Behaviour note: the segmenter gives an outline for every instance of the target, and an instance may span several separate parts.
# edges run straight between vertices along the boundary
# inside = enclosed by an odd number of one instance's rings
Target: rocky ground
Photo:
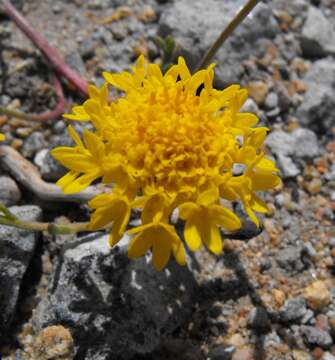
[[[260,116],[261,122],[272,129],[266,144],[281,170],[282,187],[266,196],[272,212],[263,219],[264,231],[250,241],[226,240],[224,254],[218,259],[203,251],[196,254],[189,269],[173,266],[161,273],[156,273],[143,259],[133,262],[127,260],[122,246],[110,251],[103,233],[86,236],[44,236],[0,226],[0,353],[7,359],[165,360],[174,359],[182,360],[335,359],[335,156],[335,19],[335,0],[277,0],[262,2],[215,57],[218,88],[236,81],[248,88],[251,96],[244,107]],[[163,55],[156,38],[171,35],[190,64],[195,65],[226,23],[245,1],[239,0],[90,0],[86,1],[18,0],[13,2],[62,54],[69,65],[89,80],[99,84],[102,70],[117,71],[128,67],[141,52],[153,61],[159,61]],[[0,105],[37,113],[55,107],[55,97],[49,78],[50,72],[39,52],[0,11]],[[51,146],[69,143],[63,119],[42,124],[0,116],[1,131],[6,134],[6,142],[35,164],[45,181],[54,182],[65,172],[48,154]],[[18,216],[30,220],[84,220],[88,210],[82,205],[44,202],[23,187],[20,181],[1,167],[0,198]],[[67,86],[66,95],[69,105],[82,100]]]

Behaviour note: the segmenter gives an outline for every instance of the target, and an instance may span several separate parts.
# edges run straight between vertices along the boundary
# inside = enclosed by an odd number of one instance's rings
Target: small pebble
[[[304,296],[310,308],[314,310],[319,310],[323,308],[329,304],[331,300],[331,294],[325,282],[321,281],[316,281],[311,284],[305,288],[304,292]]]

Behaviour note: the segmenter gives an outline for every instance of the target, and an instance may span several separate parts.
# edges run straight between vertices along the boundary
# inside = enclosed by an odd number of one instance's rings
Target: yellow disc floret
[[[106,82],[100,89],[90,85],[89,92],[90,98],[81,106],[75,106],[72,113],[64,116],[70,120],[89,121],[95,129],[94,133],[85,129],[82,140],[71,126],[68,131],[75,143],[75,147],[60,147],[53,150],[53,156],[71,171],[57,182],[66,193],[80,192],[99,177],[106,184],[113,184],[112,193],[100,195],[90,201],[89,206],[94,210],[90,224],[91,230],[111,226],[110,244],[114,246],[119,241],[127,227],[132,209],[142,208],[142,224],[130,230],[129,234],[135,234],[129,246],[129,256],[133,258],[144,255],[150,248],[153,253],[153,264],[159,271],[166,265],[172,253],[178,263],[185,264],[184,246],[175,229],[169,221],[172,212],[178,208],[180,218],[185,221],[184,236],[190,250],[197,250],[202,243],[218,255],[222,250],[222,242],[219,227],[233,232],[241,227],[240,219],[230,210],[222,205],[221,199],[242,202],[248,215],[258,226],[258,220],[253,211],[264,212],[268,209],[255,192],[273,188],[279,184],[277,169],[272,161],[264,157],[263,146],[267,128],[254,128],[258,121],[256,115],[239,112],[247,97],[247,91],[234,84],[224,90],[213,89],[214,65],[192,75],[182,57],[178,58],[178,64],[173,66],[163,75],[157,64],[147,64],[142,55],[133,69],[133,73],[125,72],[118,74],[103,73]],[[124,92],[124,96],[114,101],[109,100],[108,83]]]

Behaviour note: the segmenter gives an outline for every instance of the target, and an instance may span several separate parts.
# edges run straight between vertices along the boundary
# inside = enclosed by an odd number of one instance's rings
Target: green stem
[[[44,231],[54,235],[67,234],[75,233],[83,231],[88,231],[87,227],[88,223],[84,222],[85,223],[74,223],[65,225],[61,225],[53,223],[31,222],[25,221],[18,219],[11,219],[0,217],[0,224],[3,225],[31,231]]]
[[[31,119],[29,115],[19,111],[14,110],[0,106],[0,114],[6,115],[12,117],[18,118],[21,119],[28,120],[30,121]]]
[[[227,26],[220,35],[205,55],[198,66],[197,70],[207,67],[214,56],[225,41],[232,33],[235,29],[247,16],[253,9],[257,4],[260,0],[249,0],[246,4],[238,13]]]

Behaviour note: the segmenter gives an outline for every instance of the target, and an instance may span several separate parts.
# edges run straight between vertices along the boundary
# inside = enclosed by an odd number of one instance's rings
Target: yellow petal
[[[187,79],[191,78],[191,74],[189,70],[183,57],[179,56],[181,57],[178,57],[178,68],[180,77],[182,81],[189,80]]]
[[[201,244],[201,234],[193,218],[191,217],[190,219],[186,221],[184,229],[184,234],[185,240],[188,246],[191,251],[196,251],[200,248]]]
[[[100,175],[99,171],[97,171],[93,170],[92,172],[79,176],[77,179],[70,184],[63,188],[64,193],[66,194],[70,194],[79,192],[83,190],[89,186],[93,181],[97,179]]]
[[[247,144],[256,148],[259,148],[263,146],[268,130],[268,128],[262,127],[258,127],[260,128],[255,128],[250,135],[246,140],[246,142]]]
[[[172,248],[172,243],[174,239],[170,233],[166,231],[156,231],[152,238],[153,242],[153,250],[152,248],[153,256],[152,260],[154,266],[157,271],[161,271],[167,264],[169,260]]]
[[[201,70],[197,72],[190,78],[185,87],[185,91],[192,94],[195,94],[200,85],[204,83],[205,77],[205,76],[207,72],[206,70]]]
[[[145,255],[147,251],[151,248],[152,244],[152,237],[150,233],[151,232],[146,231],[139,234],[134,237],[131,241],[128,248],[128,256],[130,259],[134,259]]]
[[[148,223],[161,221],[165,215],[166,210],[167,206],[168,206],[166,197],[163,194],[159,193],[155,194],[149,198],[144,207],[142,213],[141,217],[143,224],[147,224]]]
[[[275,166],[275,162],[269,159],[263,157],[257,164],[257,166],[256,168],[261,171],[278,172],[279,172],[279,169]]]
[[[213,205],[209,210],[209,215],[214,223],[221,226],[225,229],[229,231],[234,231],[238,230],[241,226],[241,222],[238,216],[235,214],[230,210],[219,205]]]
[[[198,210],[199,208],[199,206],[194,203],[190,202],[188,202],[181,204],[179,207],[179,217],[184,220],[186,220],[193,216]]]
[[[56,182],[56,186],[57,185],[63,188],[72,182],[79,176],[78,172],[72,171],[70,171],[62,177]]]
[[[213,187],[201,193],[198,197],[197,202],[199,205],[208,206],[211,204],[212,204],[218,200],[219,194],[217,187]]]
[[[254,223],[258,228],[260,224],[258,218],[256,216],[248,203],[244,203],[244,207],[246,212],[250,218]]]
[[[64,114],[63,117],[68,119],[70,120],[85,121],[89,121],[90,119],[89,115],[85,111],[83,106],[74,106],[72,109],[72,110],[74,114]]]
[[[4,141],[5,139],[5,135],[0,133],[0,141]]]
[[[73,127],[70,124],[67,128],[67,130],[70,136],[73,140],[77,146],[82,147],[83,147],[83,144],[80,137]]]
[[[203,237],[203,241],[207,248],[212,252],[217,255],[219,255],[222,253],[223,245],[221,235],[219,230],[217,226],[213,223],[208,223],[205,228],[204,226],[205,232]]]
[[[251,206],[252,210],[253,210],[260,213],[266,213],[268,212],[268,208],[265,202],[260,198],[256,195],[254,194],[252,197],[251,202]]]
[[[251,127],[257,124],[259,120],[256,115],[249,113],[238,113],[236,117],[235,124],[233,124],[237,127]]]
[[[96,161],[101,161],[104,155],[104,145],[100,137],[93,133],[85,129],[84,132],[84,138],[85,144],[90,153],[91,153]]]
[[[182,266],[186,265],[185,249],[181,241],[179,240],[178,242],[174,242],[172,245],[172,249],[175,259],[178,264]]]
[[[255,171],[250,174],[250,176],[252,180],[252,186],[254,191],[263,191],[271,189],[273,189],[279,185],[281,180],[278,176],[272,173],[260,172]]]

